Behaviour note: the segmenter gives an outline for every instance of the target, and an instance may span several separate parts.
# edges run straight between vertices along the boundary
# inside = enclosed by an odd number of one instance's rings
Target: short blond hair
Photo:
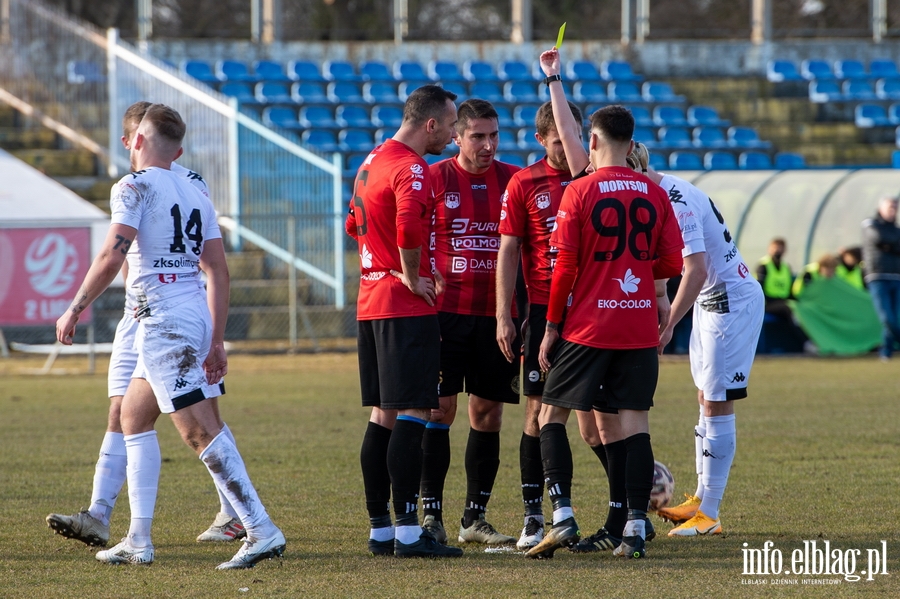
[[[626,158],[628,165],[634,170],[639,170],[645,173],[647,172],[649,163],[649,151],[647,147],[640,142],[635,141],[633,150]]]

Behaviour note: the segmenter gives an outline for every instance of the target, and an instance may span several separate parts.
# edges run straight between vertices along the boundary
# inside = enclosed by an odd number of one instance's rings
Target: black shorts
[[[438,386],[440,362],[440,331],[436,315],[358,321],[358,355],[362,401],[363,406],[391,409],[433,409],[439,406],[437,390]]]
[[[441,334],[439,393],[441,397],[452,396],[464,391],[492,401],[515,404],[519,403],[519,361],[508,362],[500,350],[496,340],[496,318],[489,316],[463,315],[439,312],[438,316]],[[517,334],[513,344],[514,349],[521,343]],[[513,325],[518,329],[517,318]]]
[[[541,396],[544,390],[546,375],[539,366],[538,357],[546,326],[547,304],[529,304],[528,323],[525,333],[524,342],[523,377],[523,394],[527,396]]]
[[[607,413],[610,408],[646,411],[653,405],[653,397],[657,385],[659,368],[657,347],[627,350],[600,349],[560,340],[551,357],[552,367],[548,375],[542,400],[546,404],[572,409],[586,411],[593,409]],[[602,391],[597,394],[602,384]]]

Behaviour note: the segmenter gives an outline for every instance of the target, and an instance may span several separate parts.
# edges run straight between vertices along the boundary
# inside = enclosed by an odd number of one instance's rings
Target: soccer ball
[[[650,497],[650,511],[655,511],[668,505],[673,496],[675,480],[673,476],[668,468],[659,461],[655,461],[654,469],[653,484]]]

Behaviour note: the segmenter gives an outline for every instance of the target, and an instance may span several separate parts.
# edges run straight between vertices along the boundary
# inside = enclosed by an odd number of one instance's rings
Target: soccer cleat
[[[394,541],[393,539],[386,541],[377,541],[370,538],[368,541],[368,551],[374,556],[394,556]]]
[[[645,547],[645,539],[637,534],[633,536],[625,536],[622,541],[613,551],[612,555],[616,557],[626,557],[634,559],[644,558],[646,554]]]
[[[258,562],[263,560],[282,556],[286,546],[286,541],[282,532],[276,529],[276,533],[270,537],[252,541],[248,538],[243,539],[243,545],[229,561],[218,565],[216,570],[239,569],[251,568]]]
[[[542,522],[536,518],[532,517],[528,517],[516,546],[518,550],[523,551],[530,549],[540,543],[544,537],[544,526]]]
[[[109,527],[91,515],[86,509],[71,516],[59,514],[51,514],[46,517],[47,525],[58,534],[68,538],[76,539],[90,546],[106,546],[109,539]]]
[[[669,531],[668,536],[672,537],[679,536],[691,536],[721,534],[722,530],[721,524],[719,519],[713,519],[707,516],[701,511],[698,510],[695,516]]]
[[[622,538],[613,536],[604,526],[594,534],[582,540],[570,548],[571,551],[578,553],[583,553],[613,550],[622,543]]]
[[[670,521],[677,526],[689,520],[695,516],[699,508],[701,501],[699,497],[692,495],[685,494],[686,500],[677,506],[662,508],[657,511],[657,514],[666,521]]]
[[[243,526],[239,520],[225,513],[218,513],[212,525],[197,537],[197,542],[226,542],[240,539],[246,537],[246,532]]]
[[[515,543],[516,541],[515,537],[504,535],[496,531],[494,527],[485,520],[484,513],[467,528],[464,528],[464,523],[461,521],[458,539],[459,542],[470,542],[481,543],[491,545],[501,545]]]
[[[127,537],[118,544],[110,549],[97,552],[95,556],[98,561],[115,565],[122,564],[147,565],[151,564],[154,559],[154,548],[152,545],[145,547],[138,548],[131,545]]]
[[[394,552],[397,557],[402,558],[425,557],[437,558],[450,557],[461,557],[463,554],[463,550],[459,548],[440,544],[428,531],[423,531],[418,541],[410,544],[406,544],[395,539],[394,544]]]
[[[544,537],[542,541],[525,553],[527,556],[533,559],[549,559],[553,557],[555,551],[561,547],[570,547],[574,545],[578,542],[580,536],[580,532],[574,517],[570,517],[557,524],[553,525],[550,530]]]
[[[435,539],[439,543],[447,546],[448,538],[444,527],[442,521],[438,520],[432,515],[426,515],[422,525],[423,530],[428,531]]]

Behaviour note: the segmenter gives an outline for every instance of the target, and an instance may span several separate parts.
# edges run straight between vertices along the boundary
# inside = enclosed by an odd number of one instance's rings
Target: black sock
[[[624,439],[627,450],[627,455],[625,479],[625,484],[627,499],[627,507],[631,510],[636,510],[644,512],[648,511],[654,470],[654,458],[649,433],[640,433]]]
[[[449,433],[449,426],[443,425],[437,427],[433,425],[427,426],[424,433],[422,446],[423,450],[423,455],[421,479],[421,493],[424,516],[433,515],[437,521],[442,521],[442,501],[445,481],[450,465],[451,457]]]
[[[605,447],[602,443],[596,446],[591,446],[591,450],[596,454],[602,465],[607,476],[609,473],[608,459]]]
[[[486,506],[489,500],[499,467],[500,443],[500,432],[483,432],[470,428],[465,455],[465,466],[467,481],[466,504],[463,517],[463,525],[466,529],[486,511]]]
[[[543,470],[541,458],[541,446],[540,437],[530,436],[523,432],[520,443],[520,463],[522,496],[525,509],[525,516],[542,515],[543,483]]]
[[[387,467],[390,474],[395,521],[397,526],[414,526],[418,524],[418,494],[422,463],[422,440],[425,428],[425,421],[400,415],[395,425],[387,451]]]
[[[626,489],[626,481],[625,477],[627,460],[626,445],[624,439],[604,446],[607,458],[607,473],[609,485],[609,505],[607,519],[604,526],[614,537],[621,537],[627,520]]]
[[[367,509],[369,515],[371,528],[378,528],[386,527],[391,525],[390,506],[391,482],[387,466],[387,455],[388,447],[392,434],[391,430],[369,421],[364,437],[360,453],[360,461],[362,469]]]
[[[541,427],[540,438],[542,461],[546,486],[555,510],[559,508],[571,506],[571,483],[573,475],[573,463],[571,450],[568,440],[565,425],[560,423],[550,423]]]

